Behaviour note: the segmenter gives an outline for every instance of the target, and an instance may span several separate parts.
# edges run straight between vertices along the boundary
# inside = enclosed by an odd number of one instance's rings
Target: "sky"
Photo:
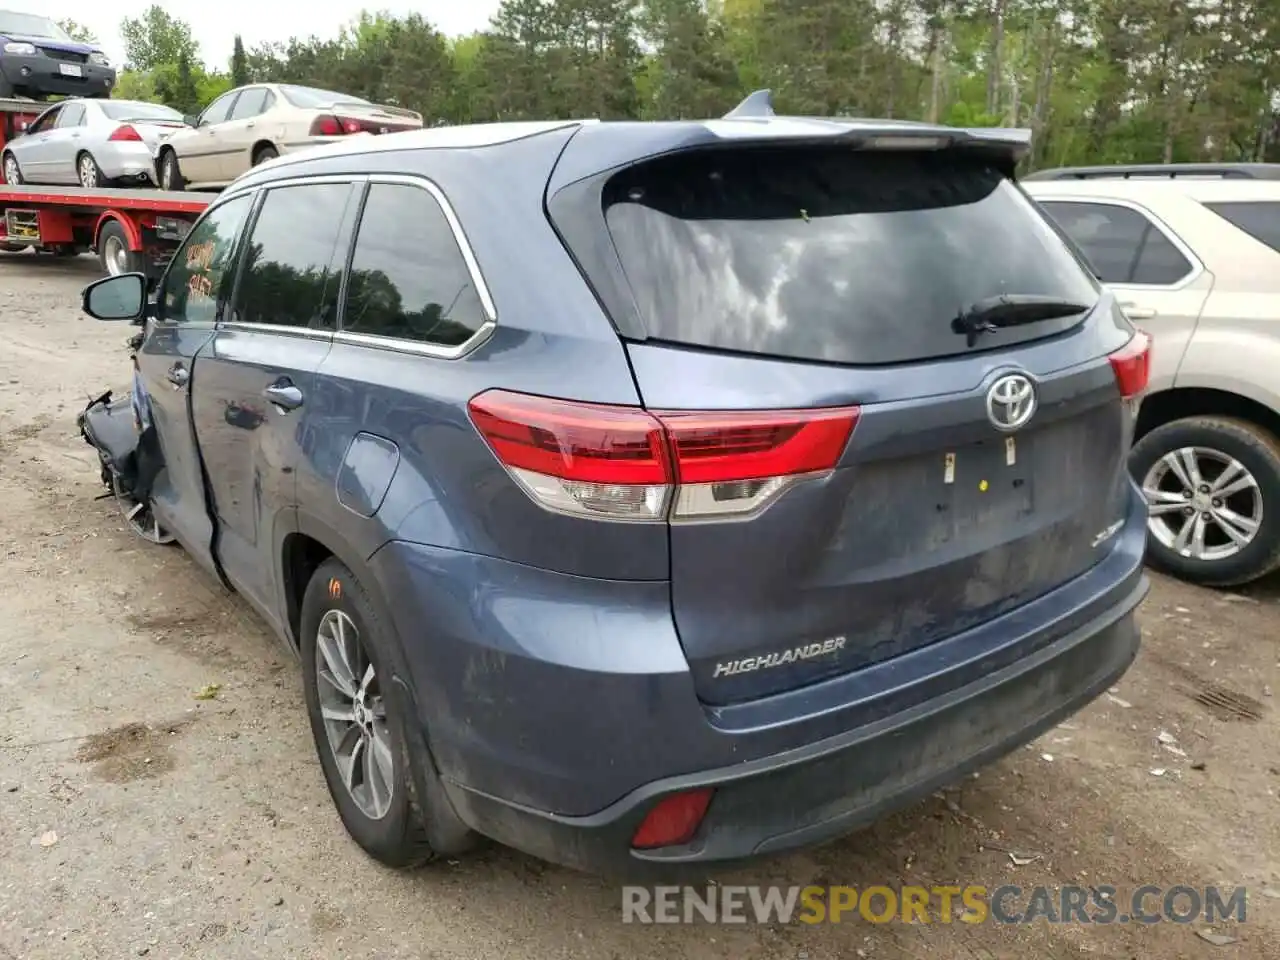
[[[315,35],[323,39],[334,37],[340,28],[355,18],[363,7],[386,10],[393,14],[420,13],[446,35],[455,36],[485,28],[498,5],[498,0],[419,0],[407,3],[349,0],[304,0],[296,5],[283,0],[161,0],[160,5],[171,15],[187,22],[200,46],[201,57],[208,66],[226,70],[236,32],[240,33],[247,49],[264,42],[287,40],[291,36]],[[114,63],[124,62],[124,49],[118,28],[122,17],[138,17],[150,4],[145,0],[135,0],[119,5],[93,0],[0,0],[0,9],[42,14],[56,20],[70,18],[90,28]]]

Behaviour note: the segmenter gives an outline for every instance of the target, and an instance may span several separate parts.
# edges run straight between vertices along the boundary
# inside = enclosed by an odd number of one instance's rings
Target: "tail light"
[[[342,118],[332,115],[320,115],[314,119],[310,128],[310,136],[338,136],[362,132],[364,128],[359,121],[348,118]]]
[[[1122,348],[1109,356],[1121,397],[1127,400],[1135,398],[1145,391],[1149,383],[1152,342],[1150,336],[1139,329],[1130,341]]]
[[[687,843],[694,837],[704,818],[714,791],[709,788],[701,788],[667,796],[652,808],[634,833],[631,846],[635,849],[651,849]]]
[[[142,142],[142,137],[134,127],[128,124],[125,124],[118,127],[109,135],[108,140],[118,142]]]
[[[546,508],[573,515],[613,520],[650,521],[683,521],[741,517],[762,509],[796,482],[833,471],[860,416],[858,407],[748,412],[646,411],[638,408],[589,404],[490,390],[474,398],[469,405],[472,421],[505,467],[531,497]]]

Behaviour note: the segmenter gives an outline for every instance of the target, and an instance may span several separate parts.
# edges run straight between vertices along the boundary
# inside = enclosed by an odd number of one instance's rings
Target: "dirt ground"
[[[96,262],[0,255],[0,958],[401,958],[824,960],[851,958],[1174,958],[1280,956],[1280,731],[1271,691],[1280,687],[1280,581],[1225,596],[1158,578],[1142,613],[1146,641],[1139,661],[1115,690],[1045,738],[961,785],[833,846],[714,876],[720,883],[890,885],[1111,884],[1124,893],[1143,884],[1248,887],[1248,921],[1212,928],[1235,942],[1211,944],[1204,922],[1112,925],[883,924],[624,926],[619,887],[500,849],[403,875],[375,866],[348,840],[328,799],[305,719],[297,668],[243,604],[203,577],[177,548],[153,547],[129,536],[111,501],[100,501],[93,455],[75,433],[74,418],[89,393],[126,385],[125,328],[81,317],[78,291],[97,274]],[[215,699],[196,698],[210,684],[220,685]]]

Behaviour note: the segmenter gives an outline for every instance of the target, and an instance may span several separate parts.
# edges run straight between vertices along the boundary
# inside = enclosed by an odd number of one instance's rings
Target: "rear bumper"
[[[1131,612],[1148,590],[1145,577],[1115,611],[1007,669],[913,709],[802,749],[752,762],[649,783],[598,813],[588,817],[558,817],[466,790],[452,790],[455,805],[465,820],[479,832],[539,857],[596,873],[625,874],[774,854],[840,837],[965,776],[1039,736],[1099,696],[1129,668],[1139,647],[1139,632]],[[695,841],[685,846],[632,852],[629,841],[650,807],[664,795],[697,787],[715,787],[715,794]]]
[[[143,142],[108,142],[94,151],[94,157],[104,176],[113,180],[124,180],[154,184],[158,182],[155,161],[150,148]]]
[[[574,577],[444,548],[391,542],[369,561],[399,634],[418,719],[459,816],[480,833],[545,859],[602,874],[740,859],[805,846],[848,832],[1018,747],[1091,701],[1130,666],[1140,641],[1132,613],[1149,589],[1142,570],[1146,509],[1134,490],[1132,516],[1096,567],[1062,588],[962,634],[840,677],[748,703],[715,708],[699,702],[674,626],[667,582],[605,581]],[[684,847],[632,852],[629,839],[650,808],[666,794],[706,785],[717,791],[696,839]]]
[[[0,57],[0,72],[9,83],[16,88],[35,94],[59,94],[71,96],[106,96],[114,86],[117,72],[112,68],[91,63],[67,64],[54,58],[41,55],[33,56],[17,56],[6,54]],[[80,77],[66,76],[61,70],[64,65],[80,71]]]

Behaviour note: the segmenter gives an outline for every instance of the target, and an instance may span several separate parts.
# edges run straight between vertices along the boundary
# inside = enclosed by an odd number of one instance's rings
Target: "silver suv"
[[[1213,586],[1239,585],[1280,567],[1280,164],[1177,164],[1164,166],[1079,168],[1043,171],[1025,178],[1025,189],[1078,246],[1101,280],[1114,289],[1130,318],[1154,337],[1149,392],[1143,400],[1129,466],[1150,504],[1149,557],[1152,563],[1187,580]]]

